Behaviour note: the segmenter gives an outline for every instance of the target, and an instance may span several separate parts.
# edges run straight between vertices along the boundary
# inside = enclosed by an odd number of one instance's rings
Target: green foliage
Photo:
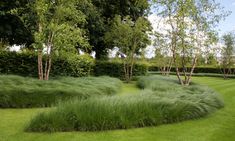
[[[70,55],[69,57],[65,56],[55,57],[52,62],[51,75],[52,76],[71,76],[75,77],[88,76],[92,74],[99,76],[106,75],[119,78],[124,80],[124,76],[123,63],[120,61],[98,61],[94,62],[94,59],[87,55]],[[0,51],[0,73],[3,74],[15,74],[23,76],[31,76],[36,77],[37,75],[37,56],[35,53],[23,52],[22,53],[2,51],[1,53]],[[133,72],[134,76],[146,75],[148,70],[148,64],[143,62],[136,62],[138,63],[134,64],[134,68]]]
[[[111,26],[110,31],[105,34],[105,40],[107,44],[109,44],[114,47],[118,47],[122,53],[123,53],[127,56],[123,59],[123,65],[125,77],[125,79],[128,83],[132,78],[133,69],[134,69],[133,65],[135,61],[135,56],[140,54],[141,50],[142,49],[147,48],[145,47],[151,43],[148,34],[151,30],[151,26],[147,19],[143,17],[139,17],[136,21],[134,21],[128,16],[123,19],[122,18],[121,16],[116,16],[113,21]]]
[[[38,54],[38,76],[40,80],[48,80],[54,56],[55,51],[59,55],[66,53],[72,53],[76,54],[77,52],[75,47],[77,44],[81,48],[86,49],[90,47],[89,42],[88,44],[87,38],[84,31],[81,27],[83,27],[86,21],[84,13],[77,9],[77,5],[76,0],[69,0],[71,1],[63,0],[56,1],[44,0],[36,0],[30,2],[27,6],[31,12],[21,17],[25,18],[25,24],[29,23],[28,28],[32,26],[31,32],[35,33],[34,34],[35,40],[33,46]],[[47,57],[43,62],[42,55],[42,54]],[[34,17],[31,23],[31,17]],[[43,50],[45,53],[43,54]]]
[[[1,0],[0,3],[0,22],[1,20],[0,27],[0,43],[11,44],[9,45],[18,44],[26,44],[28,45],[32,43],[33,41],[33,36],[31,32],[26,28],[23,22],[17,15],[12,12],[13,11],[17,8],[21,8],[26,6],[28,2],[27,0]]]
[[[166,36],[171,45],[171,51],[174,62],[174,65],[176,68],[178,78],[181,85],[189,85],[191,81],[191,76],[197,64],[197,60],[200,55],[205,49],[203,48],[208,48],[213,43],[217,42],[215,27],[219,22],[221,20],[229,14],[214,0],[166,0],[168,1],[162,0],[153,0],[157,4],[159,16],[167,20],[165,23],[169,25],[170,29],[166,30]],[[186,71],[186,67],[190,65],[191,70]],[[181,72],[177,68],[183,68]],[[183,76],[185,77],[181,77],[181,73]]]
[[[106,0],[92,0],[92,2],[99,10],[105,19],[111,19],[115,17],[115,15],[119,15],[123,17],[130,15],[131,18],[135,20],[139,17],[144,16],[147,14],[150,7],[150,4],[148,0],[118,0],[114,1]]]
[[[120,61],[96,61],[94,69],[94,75],[98,76],[107,75],[112,77],[116,77],[121,79],[125,79],[124,72],[123,63]],[[137,76],[146,75],[148,70],[148,65],[149,64],[145,63],[138,62],[134,64],[133,76]]]
[[[223,74],[213,73],[195,73],[193,74],[192,75],[192,76],[197,77],[223,77]],[[162,72],[156,71],[152,71],[147,73],[150,75],[162,75]],[[235,78],[235,75],[233,74],[229,74],[231,75],[227,75],[227,78]],[[171,72],[170,75],[175,75],[176,73],[175,72]]]
[[[19,53],[15,52],[11,52],[3,51],[1,52],[0,53],[0,73],[5,74],[14,74],[26,76],[37,76],[37,56],[35,53],[25,52]],[[58,57],[54,58],[52,64],[53,62],[51,73],[52,76],[76,76],[74,77],[83,76],[88,76],[92,71],[94,64],[94,60],[90,57],[86,55],[78,55],[80,56],[75,55],[75,56],[66,57],[66,56],[62,57]]]
[[[107,50],[105,50],[106,46],[104,44],[103,37],[107,27],[107,23],[105,23],[104,18],[101,14],[100,10],[101,10],[101,6],[100,9],[97,6],[95,6],[91,0],[79,0],[78,2],[77,0],[77,5],[78,9],[82,11],[86,16],[86,24],[84,27],[85,30],[89,40],[88,39],[89,44],[93,47],[91,49],[95,51],[96,51],[96,57],[97,59],[101,59],[103,57],[101,57],[102,55],[106,56],[107,54]],[[87,51],[89,50],[85,50],[83,51]],[[90,48],[89,51],[91,51]]]
[[[6,42],[4,43],[6,44],[11,44],[9,45],[18,44],[26,44],[28,45],[32,43],[34,39],[32,38],[34,38],[31,32],[29,31],[28,30],[23,23],[20,18],[15,15],[10,14],[6,14],[2,15],[0,13],[0,22],[1,20],[0,27],[0,43]]]
[[[225,46],[223,49],[222,56],[223,54],[223,60],[222,60],[224,65],[228,66],[226,67],[233,65],[233,61],[232,59],[234,51],[235,45],[235,34],[231,33],[230,33],[223,35],[223,38],[222,36]]]
[[[107,32],[109,32],[110,28],[110,22],[106,22],[113,20],[116,15],[120,15],[122,18],[128,16],[130,16],[135,22],[139,17],[146,16],[150,7],[148,0],[114,0],[116,1],[108,0],[91,0],[91,2],[93,6],[91,6],[87,8],[83,11],[87,16],[87,20],[88,22],[87,26],[89,31],[89,40],[90,44],[93,45],[93,50],[96,51],[96,58],[99,59],[106,59],[107,53],[107,49],[113,47],[106,44],[105,41],[104,37]]]
[[[221,69],[217,67],[197,67],[194,69],[194,73],[214,73],[221,74]]]
[[[57,76],[71,76],[75,77],[90,76],[88,75],[92,74],[94,65],[94,60],[91,56],[87,55],[73,55],[75,56],[66,57],[60,58],[62,57],[58,57],[53,60],[52,70],[51,70],[52,75]]]
[[[215,67],[211,66],[213,67],[207,66],[203,66],[201,67],[197,67],[194,69],[194,73],[212,73],[221,74],[222,72],[220,68],[219,67]],[[149,67],[149,71],[151,72],[152,71],[160,71],[160,68],[158,66],[152,65]],[[171,70],[171,72],[176,72],[174,65]],[[187,71],[188,70],[192,69],[190,67],[186,67]],[[182,70],[182,68],[179,68],[179,70]]]
[[[106,33],[105,38],[106,42],[112,45],[112,46],[116,46],[120,48],[120,51],[127,55],[127,59],[129,56],[129,58],[133,57],[131,55],[139,52],[141,48],[145,48],[150,42],[147,32],[149,32],[151,31],[151,27],[149,22],[145,18],[141,17],[136,20],[138,21],[134,21],[129,17],[124,17],[123,21],[121,16],[116,16],[113,21],[112,25],[109,32]]]
[[[87,41],[83,33],[81,28],[76,25],[84,25],[85,21],[85,16],[80,10],[76,8],[76,1],[74,0],[67,1],[65,0],[56,1],[56,2],[44,0],[36,0],[35,2],[31,2],[29,6],[32,8],[32,14],[37,17],[36,21],[37,25],[34,26],[38,27],[37,31],[35,31],[35,48],[43,48],[43,43],[46,47],[50,46],[51,47],[51,51],[58,50],[69,50],[76,49],[73,47],[77,44],[78,44],[83,47],[88,47]]]
[[[234,67],[234,63],[235,63],[233,54],[234,56],[235,40],[235,34],[231,32],[231,33],[226,34],[222,36],[225,45],[222,50],[222,64],[224,76],[225,79],[229,73],[230,75],[231,73],[231,68]]]
[[[120,130],[116,130],[105,132],[76,132],[56,133],[50,134],[44,133],[40,134],[32,132],[33,133],[25,133],[24,129],[26,124],[31,120],[33,116],[39,113],[46,112],[52,110],[51,108],[44,108],[22,109],[0,109],[1,116],[0,117],[0,127],[1,131],[0,134],[2,141],[17,141],[21,140],[28,141],[45,141],[43,140],[51,141],[66,141],[71,140],[94,141],[131,141],[135,140],[142,141],[197,141],[235,141],[235,135],[234,133],[235,129],[235,109],[234,111],[235,103],[235,87],[233,87],[235,83],[234,79],[226,80],[225,82],[222,78],[200,77],[194,77],[193,81],[210,87],[214,89],[222,95],[224,99],[226,106],[222,109],[214,113],[209,116],[196,120],[190,120],[186,122],[182,122],[177,124],[171,124],[153,127],[142,128],[136,129]],[[129,89],[137,89],[131,84],[124,84],[124,88],[121,95],[130,94],[134,92]]]
[[[213,66],[218,66],[218,62],[214,54],[209,54],[207,58],[207,63],[206,64]],[[204,65],[203,63],[202,65]]]
[[[201,66],[206,64],[206,61],[205,57],[201,56],[203,55],[198,55],[197,62],[196,62],[198,66]],[[209,55],[208,60],[210,59],[211,61],[214,61],[212,60],[211,59],[214,59],[210,57],[213,57],[211,56],[210,56]],[[208,64],[211,63],[209,64],[213,63],[208,61]]]
[[[138,82],[138,87],[145,89],[141,94],[121,96],[113,96],[97,98],[93,98],[85,100],[75,100],[60,104],[57,108],[45,113],[42,113],[33,118],[26,128],[26,131],[42,132],[69,131],[94,131],[118,129],[125,129],[137,127],[142,127],[177,122],[185,120],[199,118],[207,115],[224,106],[220,98],[216,93],[216,92],[206,87],[198,85],[187,87],[183,87],[177,84],[175,79],[168,79],[161,77],[151,76],[149,77],[142,77]]]
[[[61,77],[54,80],[46,81],[42,81],[35,79],[24,77],[10,75],[0,76],[0,108],[18,108],[41,107],[46,107],[54,105],[60,101],[71,99],[85,99],[89,97],[99,96],[106,95],[112,95],[116,93],[120,90],[121,86],[121,81],[117,79],[108,77],[85,77],[79,78]]]
[[[11,74],[24,75],[33,76],[37,76],[37,56],[33,53],[19,53],[15,52],[1,51],[0,54],[0,73],[5,74]]]

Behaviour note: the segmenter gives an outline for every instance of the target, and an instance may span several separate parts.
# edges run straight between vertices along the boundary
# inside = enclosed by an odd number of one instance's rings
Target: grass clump
[[[137,127],[153,126],[161,124],[171,123],[191,119],[199,118],[207,115],[224,106],[224,104],[216,92],[206,87],[196,85],[185,87],[178,85],[174,79],[157,77],[151,77],[144,77],[139,79],[138,86],[144,89],[141,94],[120,96],[108,96],[97,98],[92,98],[85,100],[75,100],[60,104],[57,108],[49,112],[40,114],[33,118],[26,128],[27,131],[51,132],[58,131],[96,131],[118,129],[125,129]],[[155,84],[157,84],[155,88]]]
[[[116,78],[106,77],[85,77],[79,78],[65,77],[61,77],[53,80],[45,81],[41,81],[36,79],[11,75],[2,75],[0,78],[0,108],[19,108],[40,107],[44,107],[51,106],[60,101],[61,101],[73,98],[84,99],[94,96],[112,95],[118,92],[121,87],[122,82]]]

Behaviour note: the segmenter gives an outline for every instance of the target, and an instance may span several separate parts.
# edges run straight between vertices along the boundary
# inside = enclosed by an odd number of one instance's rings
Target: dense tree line
[[[213,0],[118,0],[47,0],[1,0],[0,15],[1,20],[0,29],[0,36],[2,49],[7,44],[23,44],[31,50],[38,54],[38,75],[40,80],[48,80],[53,56],[61,56],[71,58],[79,53],[78,49],[88,53],[96,51],[96,59],[102,60],[107,58],[108,49],[112,49],[117,46],[120,52],[126,55],[122,60],[124,65],[123,69],[125,73],[126,81],[130,81],[134,64],[137,56],[150,44],[150,35],[156,37],[155,46],[160,50],[157,57],[161,60],[161,67],[166,76],[174,65],[180,84],[185,85],[189,85],[191,81],[191,77],[197,64],[203,61],[202,51],[210,47],[210,45],[218,41],[216,32],[214,27],[228,14],[220,5]],[[165,19],[165,25],[171,27],[163,34],[157,32],[153,35],[151,25],[147,18],[151,12],[155,13],[158,17]],[[43,56],[45,56],[46,60],[42,60]]]
[[[73,0],[76,7],[78,11],[84,14],[85,18],[85,24],[77,23],[79,27],[83,29],[90,45],[91,45],[91,49],[86,49],[82,48],[84,50],[87,52],[91,52],[92,50],[96,52],[96,58],[101,59],[105,59],[107,56],[107,49],[112,48],[105,43],[104,38],[105,33],[108,32],[111,25],[111,21],[114,19],[115,15],[120,15],[121,17],[130,16],[132,20],[136,20],[140,17],[147,15],[150,7],[150,5],[147,0],[117,0],[113,1],[109,0]],[[0,13],[1,23],[0,27],[1,37],[0,35],[1,40],[11,44],[23,44],[27,43],[28,46],[34,42],[34,37],[33,35],[36,29],[37,19],[35,11],[35,6],[32,10],[32,6],[40,0],[35,0],[31,1],[27,0],[2,0],[0,5],[1,5],[0,9],[1,15]],[[55,2],[52,0],[45,0],[45,3],[50,3]],[[81,48],[81,45],[79,44],[75,47]],[[17,10],[17,12],[14,11]]]
[[[14,14],[13,13],[14,10],[18,8],[22,8],[26,6],[28,2],[27,0],[1,0],[0,3],[0,40],[1,46],[0,48],[2,48],[7,44],[11,45],[16,44],[25,44],[29,45],[33,43],[33,36],[29,29],[27,27],[23,22],[18,15]]]
[[[0,27],[1,31],[1,41],[2,47],[7,44],[11,45],[16,44],[20,45],[23,44],[30,49],[36,51],[38,54],[38,71],[39,79],[49,80],[52,56],[65,55],[70,56],[77,53],[78,49],[89,53],[92,51],[96,51],[96,59],[103,59],[107,58],[107,50],[113,48],[115,44],[107,43],[105,37],[106,33],[110,33],[112,29],[111,28],[115,19],[116,15],[120,15],[120,20],[124,20],[126,16],[129,16],[132,22],[136,22],[141,17],[147,16],[150,6],[149,2],[146,0],[119,0],[115,1],[105,0],[72,0],[68,1],[64,0],[35,0],[31,1],[25,0],[13,0],[9,1],[5,0],[1,2],[1,23]],[[43,62],[42,55],[46,55],[46,60]],[[143,35],[147,35],[146,31],[142,31]],[[143,20],[148,21],[144,17]],[[146,44],[142,45],[146,47]]]

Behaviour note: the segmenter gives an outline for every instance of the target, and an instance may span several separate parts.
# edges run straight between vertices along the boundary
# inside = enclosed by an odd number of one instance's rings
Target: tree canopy
[[[28,29],[20,18],[20,17],[13,13],[12,11],[13,11],[18,8],[22,8],[26,6],[28,3],[28,1],[26,0],[1,0],[0,3],[0,38],[2,43],[10,44],[11,45],[16,44],[20,45],[21,44],[25,44],[29,45],[34,42],[34,38],[32,34],[29,29]]]
[[[122,20],[121,16],[116,16],[113,21],[110,29],[105,35],[105,39],[106,43],[107,43],[114,47],[115,46],[119,48],[121,52],[125,54],[126,56],[124,59],[124,69],[126,82],[131,80],[133,67],[134,61],[134,57],[140,53],[141,49],[145,49],[144,48],[151,43],[149,39],[148,33],[151,31],[151,26],[149,22],[145,18],[141,17],[136,20],[136,21],[132,20],[129,16],[125,17]]]

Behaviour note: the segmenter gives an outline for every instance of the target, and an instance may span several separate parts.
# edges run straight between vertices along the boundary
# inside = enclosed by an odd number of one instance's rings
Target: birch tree
[[[155,37],[153,46],[155,47],[155,53],[156,57],[155,58],[158,64],[156,65],[158,66],[160,70],[162,75],[167,76],[171,75],[170,74],[173,63],[173,60],[171,56],[170,58],[171,52],[170,47],[170,43],[169,43],[167,38],[164,34],[156,33],[154,35]]]
[[[172,56],[176,70],[177,76],[181,85],[189,85],[191,81],[191,78],[197,63],[198,55],[200,55],[203,48],[209,47],[212,43],[216,41],[216,36],[214,28],[222,18],[228,14],[225,12],[221,12],[222,8],[213,0],[156,0],[157,7],[159,8],[158,11],[159,16],[164,17],[171,28],[167,33],[169,37],[171,43],[171,47]]]
[[[113,21],[110,31],[106,33],[105,38],[106,42],[111,45],[113,46],[117,46],[120,50],[120,51],[126,55],[126,56],[123,60],[124,65],[123,67],[125,75],[125,79],[128,83],[132,78],[133,72],[133,66],[135,62],[135,56],[139,53],[141,49],[145,48],[150,42],[148,34],[151,30],[151,26],[149,22],[146,18],[141,17],[134,21],[129,17],[124,17],[122,20],[121,16],[116,16]]]
[[[77,26],[85,23],[85,15],[81,11],[77,10],[76,4],[76,0],[37,0],[30,4],[31,9],[32,13],[35,17],[36,28],[34,34],[35,40],[34,47],[38,54],[38,76],[40,80],[48,80],[50,72],[52,61],[53,52],[62,50],[66,52],[66,51],[73,52],[75,49],[75,45],[79,44],[80,45],[86,47],[90,47],[83,33],[82,29]],[[46,56],[44,61],[43,56]]]
[[[222,69],[223,67],[222,71],[224,76],[224,79],[227,79],[228,75],[232,73],[232,66],[234,66],[234,55],[235,39],[235,35],[232,33],[228,33],[224,35],[223,36],[222,38],[224,42],[224,46],[222,50]]]

